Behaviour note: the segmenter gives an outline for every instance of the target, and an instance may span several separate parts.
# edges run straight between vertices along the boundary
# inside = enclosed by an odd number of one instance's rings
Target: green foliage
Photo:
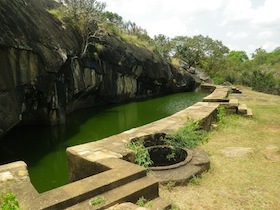
[[[166,156],[167,160],[173,160],[171,159],[175,160],[175,152],[173,152],[171,153]]]
[[[136,205],[137,205],[141,207],[144,207],[147,202],[147,199],[143,196],[142,196],[137,200]]]
[[[162,34],[158,34],[160,35],[154,36],[155,48],[155,52],[161,56],[167,59],[169,59],[171,50],[171,40],[169,38]]]
[[[174,204],[171,205],[171,210],[179,210],[179,207],[178,207]]]
[[[173,134],[169,135],[164,138],[161,137],[159,143],[160,141],[163,145],[170,146],[171,150],[170,154],[167,154],[166,159],[171,160],[176,158],[175,156],[179,148],[192,148],[198,146],[198,145],[207,141],[207,132],[201,129],[199,123],[192,121],[194,120],[189,120],[187,124],[183,127]],[[144,167],[147,168],[152,165],[153,165],[153,161],[151,160],[150,155],[148,150],[144,145],[143,139],[139,138],[137,140],[129,142],[127,145],[128,149],[129,148],[135,153],[136,157],[135,162],[139,165]]]
[[[171,59],[171,64],[177,67],[181,66],[180,65],[180,59],[173,57],[169,58]]]
[[[225,79],[217,75],[218,76],[213,77],[212,80],[213,80],[215,84],[223,84],[225,81]]]
[[[169,181],[165,186],[169,191],[173,190],[176,185],[176,182],[172,181]]]
[[[220,105],[217,110],[217,120],[219,124],[223,124],[225,120],[226,112],[226,111],[225,107]]]
[[[185,126],[181,128],[175,133],[170,135],[171,138],[167,138],[164,140],[166,144],[171,146],[175,148],[193,148],[197,146],[202,143],[207,142],[207,132],[201,129],[199,123],[192,120],[189,120]]]
[[[253,90],[262,91],[262,92],[271,93],[280,94],[279,86],[279,82],[277,85],[277,80],[276,80],[271,72],[267,72],[258,70],[255,70],[252,72],[251,85],[253,89]],[[277,89],[274,88],[276,87]]]
[[[94,206],[100,205],[105,203],[106,201],[106,199],[99,197],[97,197],[93,199],[90,201],[90,203],[93,207]]]
[[[153,162],[150,157],[148,150],[144,146],[140,139],[137,140],[133,142],[130,142],[126,145],[135,153],[136,157],[135,161],[136,163],[137,164],[146,168],[147,168],[153,164]]]
[[[6,193],[1,196],[0,201],[0,206],[2,210],[18,210],[19,208],[19,204],[17,199],[14,193],[10,192],[11,193]]]
[[[195,66],[204,67],[208,68],[208,72],[210,70],[211,66],[215,63],[217,59],[221,58],[224,54],[228,53],[229,49],[225,46],[224,46],[222,42],[217,40],[214,40],[207,36],[205,37],[201,35],[196,35],[198,36],[189,37],[183,36],[175,37],[172,41],[173,47],[173,51],[175,52],[174,56],[183,60],[191,66]]]
[[[241,62],[240,63],[245,61],[249,59],[245,51],[230,51],[229,55],[228,56],[229,58],[237,62]]]
[[[65,8],[64,7],[60,7],[55,9],[49,10],[48,11],[49,13],[53,15],[57,18],[61,20],[63,20],[63,19],[65,16]]]
[[[200,185],[201,183],[201,179],[202,181],[201,177],[195,176],[193,175],[190,181],[191,184],[196,185]]]

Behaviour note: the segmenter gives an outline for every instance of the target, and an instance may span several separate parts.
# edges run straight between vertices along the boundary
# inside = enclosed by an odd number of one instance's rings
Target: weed
[[[207,135],[206,137],[207,132],[201,129],[200,130],[200,126],[198,122],[194,122],[193,120],[189,120],[187,124],[183,127],[179,129],[176,133],[170,135],[169,137],[165,138],[165,144],[169,145],[175,148],[193,148],[197,146],[202,143],[207,142]]]
[[[226,110],[224,106],[219,106],[217,110],[218,111],[217,116],[217,120],[219,124],[223,124],[225,120],[226,112]]]
[[[106,199],[99,197],[97,197],[93,199],[90,201],[90,203],[93,207],[94,206],[100,205],[105,203],[106,201]]]
[[[143,196],[142,196],[137,200],[136,205],[137,205],[141,207],[144,207],[147,202],[147,199]]]
[[[144,167],[147,168],[153,164],[153,162],[150,157],[148,150],[144,146],[138,139],[137,141],[131,142],[130,142],[126,145],[135,153],[136,157],[135,162],[139,165]]]
[[[174,204],[171,205],[171,210],[179,210],[179,208]]]
[[[201,181],[201,177],[198,177],[193,175],[190,181],[191,184],[196,185],[200,185]]]
[[[175,157],[175,153],[173,149],[172,152],[173,153],[171,153],[166,156],[167,160],[171,161],[169,160],[175,160],[176,158]]]
[[[171,153],[166,156],[167,159],[170,160],[174,159],[175,161],[176,150],[180,148],[193,148],[197,146],[202,143],[207,142],[207,135],[206,137],[207,132],[201,129],[199,123],[192,120],[189,120],[187,124],[183,127],[181,128],[175,133],[165,137],[159,140],[166,146],[170,146],[172,149]],[[127,147],[131,149],[135,153],[136,157],[135,161],[137,165],[143,166],[147,168],[152,165],[153,165],[153,161],[151,160],[150,155],[148,150],[143,144],[143,140],[139,139],[135,140],[137,141],[128,142]]]
[[[169,181],[165,186],[166,186],[167,190],[171,191],[175,186],[177,184],[173,181]]]
[[[2,210],[18,210],[19,208],[19,204],[17,199],[14,193],[10,192],[11,193],[7,193],[3,194],[1,198],[0,199],[0,206]]]

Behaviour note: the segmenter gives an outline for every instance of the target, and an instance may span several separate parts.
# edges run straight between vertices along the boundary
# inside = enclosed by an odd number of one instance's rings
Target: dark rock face
[[[151,96],[181,91],[191,91],[196,87],[196,82],[188,73],[176,69],[166,61],[147,49],[140,48],[132,44],[125,43],[115,36],[108,35],[98,41],[99,48],[89,47],[85,57],[79,59],[82,43],[82,37],[77,30],[63,24],[53,16],[47,12],[47,9],[56,7],[56,3],[51,0],[1,0],[0,5],[0,126],[0,137],[12,127],[20,122],[32,124],[36,123],[51,124],[64,123],[66,114],[76,109],[106,102],[114,103]]]

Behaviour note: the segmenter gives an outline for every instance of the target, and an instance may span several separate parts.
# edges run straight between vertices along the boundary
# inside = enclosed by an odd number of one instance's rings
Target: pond
[[[10,133],[3,138],[0,143],[0,164],[8,163],[13,161],[22,160],[27,163],[31,181],[39,193],[64,185],[68,183],[66,148],[70,146],[76,145],[98,140],[124,131],[136,127],[155,121],[173,114],[201,100],[208,94],[202,93],[185,92],[152,99],[144,101],[135,102],[119,105],[103,107],[95,107],[88,109],[79,110],[67,116],[67,121],[65,125],[51,126],[32,126],[18,127],[11,130]]]

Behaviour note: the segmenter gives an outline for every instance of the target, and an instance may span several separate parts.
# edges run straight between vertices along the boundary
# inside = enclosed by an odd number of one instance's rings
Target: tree
[[[280,47],[278,47],[270,53],[269,54],[267,60],[268,58],[268,63],[270,63],[272,65],[279,65],[280,68]]]
[[[154,36],[155,47],[156,53],[157,53],[161,56],[167,59],[169,59],[169,58],[171,51],[171,43],[170,38],[165,36],[166,35],[160,34],[156,36]]]
[[[81,31],[83,35],[83,44],[81,52],[81,56],[82,58],[85,54],[87,50],[88,46],[93,44],[92,39],[95,38],[99,38],[103,36],[104,30],[102,26],[104,23],[103,19],[104,17],[102,13],[106,7],[106,3],[100,2],[96,0],[64,0],[64,1],[66,5],[66,12],[68,17],[72,20],[73,24],[77,25]]]
[[[224,58],[222,57],[230,51],[226,46],[224,46],[222,42],[217,40],[214,40],[207,36],[205,37],[201,35],[191,37],[183,36],[176,37],[172,40],[172,44],[174,52],[175,52],[174,56],[187,62],[189,66],[197,66],[203,68],[209,73],[214,69],[217,65],[218,60]]]
[[[258,47],[252,55],[253,60],[255,61],[257,65],[261,65],[266,63],[267,61],[268,54],[267,54],[266,50],[264,50],[261,46],[259,49]]]
[[[241,63],[246,61],[249,60],[249,59],[245,51],[230,51],[229,55],[228,53],[228,58],[234,61]]]

